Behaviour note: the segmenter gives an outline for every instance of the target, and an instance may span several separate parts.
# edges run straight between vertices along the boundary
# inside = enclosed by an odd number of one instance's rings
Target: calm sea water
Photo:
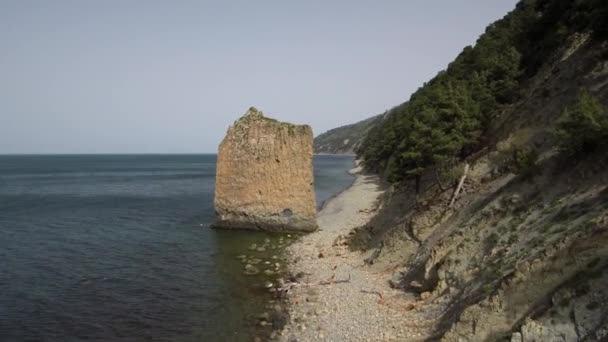
[[[213,196],[216,156],[209,155],[49,155],[45,156],[0,156],[0,341],[69,341],[92,340],[119,341],[247,341],[251,335],[255,317],[269,298],[261,286],[264,276],[246,276],[242,274],[243,266],[236,256],[246,252],[250,244],[267,238],[264,233],[211,230],[207,227],[213,218]],[[343,156],[316,156],[315,161],[315,186],[319,203],[348,186],[352,180],[346,172],[352,165],[352,158]]]

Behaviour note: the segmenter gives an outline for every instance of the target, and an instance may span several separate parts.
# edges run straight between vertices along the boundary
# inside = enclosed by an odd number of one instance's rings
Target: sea
[[[256,256],[261,260],[268,260],[282,268],[282,248],[298,236],[286,235],[269,235],[260,232],[215,230],[209,227],[214,215],[213,201],[216,155],[158,155],[0,155],[0,341],[249,341],[256,330],[256,319],[271,298],[264,285],[274,277],[262,273],[253,276],[243,275],[242,254],[259,253],[248,249],[253,244],[271,241],[272,249]],[[350,185],[353,179],[347,172],[353,165],[353,158],[348,156],[319,155],[314,158],[315,187],[318,205]]]

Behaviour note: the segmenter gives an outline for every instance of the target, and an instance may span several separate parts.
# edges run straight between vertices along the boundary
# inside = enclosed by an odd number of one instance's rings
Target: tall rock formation
[[[309,125],[295,125],[264,117],[261,111],[251,107],[244,116],[239,119],[229,128],[226,136],[219,147],[216,178],[215,199],[216,221],[213,227],[248,229],[271,231],[312,231],[317,228],[315,195],[313,187],[313,134]]]

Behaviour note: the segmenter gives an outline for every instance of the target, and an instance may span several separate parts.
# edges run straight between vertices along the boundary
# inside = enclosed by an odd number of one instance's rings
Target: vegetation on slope
[[[564,151],[571,154],[586,154],[592,152],[604,144],[608,141],[608,113],[599,102],[599,101],[584,90],[573,105],[564,110],[562,116],[558,122],[554,135],[558,146]]]
[[[390,110],[385,120],[371,129],[357,152],[368,169],[383,173],[389,181],[393,183],[413,179],[419,184],[422,173],[430,167],[445,171],[480,150],[490,138],[492,124],[505,108],[514,103],[522,96],[521,90],[566,38],[575,32],[592,32],[594,39],[601,40],[608,38],[608,2],[601,0],[524,0],[517,5],[516,9],[500,20],[490,25],[474,47],[467,46],[447,68],[413,94],[409,101]]]
[[[411,321],[423,317],[434,332],[424,335],[429,340],[460,341],[604,341],[608,336],[608,291],[604,285],[608,277],[608,36],[608,0],[522,0],[511,13],[489,27],[474,47],[467,47],[448,68],[418,90],[408,101],[390,110],[383,121],[371,129],[357,152],[368,169],[382,174],[392,184],[381,198],[376,215],[369,223],[355,230],[348,239],[352,248],[370,251],[366,262],[378,271],[399,270],[391,277],[391,286],[405,291],[412,301]]]
[[[373,127],[381,122],[385,114],[381,114],[353,124],[347,125],[332,129],[318,136],[314,140],[314,149],[315,153],[337,154],[352,154],[359,146],[369,130]]]

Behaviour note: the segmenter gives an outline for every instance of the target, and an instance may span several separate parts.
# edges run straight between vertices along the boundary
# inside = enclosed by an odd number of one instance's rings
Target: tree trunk
[[[441,192],[445,191],[444,190],[443,184],[442,184],[438,169],[436,169],[435,172],[435,180]]]
[[[455,191],[449,204],[450,209],[454,204],[461,190],[468,173],[469,169],[469,164],[465,162],[463,175],[462,176]]]

